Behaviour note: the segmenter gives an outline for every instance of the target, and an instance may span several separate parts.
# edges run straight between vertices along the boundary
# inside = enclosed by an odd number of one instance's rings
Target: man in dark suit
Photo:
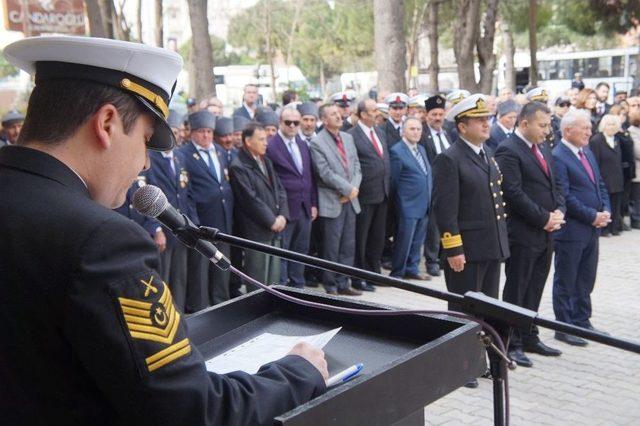
[[[488,118],[490,114],[483,95],[476,94],[462,100],[449,111],[446,119],[455,121],[460,137],[447,151],[437,156],[434,165],[434,198],[433,205],[442,239],[445,279],[448,290],[460,294],[470,291],[480,291],[493,298],[497,298],[500,278],[500,263],[509,256],[509,248],[505,213],[501,188],[502,176],[491,153],[484,150],[483,142],[489,137]],[[477,387],[477,381],[473,379],[468,383],[468,387]],[[450,305],[450,309],[459,309],[456,305]]]
[[[233,111],[233,116],[241,116],[249,120],[254,120],[258,106],[258,87],[254,84],[247,84],[244,88],[243,97],[243,101],[242,105],[238,108]]]
[[[311,146],[312,159],[318,192],[318,211],[322,235],[321,256],[327,260],[351,266],[354,262],[355,250],[355,227],[356,215],[360,213],[358,197],[362,176],[356,148],[351,135],[339,130],[342,125],[342,119],[336,105],[323,105],[320,109],[320,117],[323,122],[324,127],[312,141]],[[323,271],[323,284],[328,294],[361,295],[361,291],[353,289],[349,284],[346,276],[327,271]]]
[[[389,106],[389,118],[381,128],[383,130],[388,147],[391,148],[393,145],[401,140],[401,132],[402,124],[406,114],[409,97],[403,93],[395,92],[388,95],[383,101]]]
[[[608,99],[610,90],[610,85],[606,82],[602,81],[595,86],[595,90],[597,98],[596,106],[595,110],[599,121],[605,114],[608,114],[610,109],[612,105],[608,103]]]
[[[267,139],[265,129],[257,123],[251,123],[243,131],[243,147],[231,164],[230,177],[236,206],[234,212],[239,234],[243,238],[270,245],[281,246],[281,233],[286,227],[289,214],[286,193],[270,159],[265,156],[267,148]],[[280,259],[257,251],[247,249],[244,253],[244,272],[251,277],[265,284],[280,283]],[[247,291],[256,290],[255,286],[247,282]]]
[[[388,202],[390,191],[390,170],[389,153],[382,132],[375,128],[375,122],[377,114],[377,103],[372,99],[368,99],[359,102],[357,107],[358,123],[349,132],[353,137],[362,173],[362,181],[360,185],[358,197],[362,211],[356,217],[356,248],[355,267],[378,273],[381,271],[381,258],[384,245],[385,229]],[[376,290],[373,284],[362,281],[353,283],[353,287],[359,290],[370,291]]]
[[[118,41],[76,37],[47,37],[25,39],[6,47],[4,53],[12,64],[35,73],[38,83],[32,93],[19,144],[0,149],[0,269],[2,276],[0,299],[1,341],[12,343],[0,346],[2,397],[0,403],[3,423],[12,424],[171,424],[272,424],[274,417],[320,394],[326,388],[320,370],[327,371],[320,351],[309,348],[292,351],[306,358],[291,355],[263,367],[255,376],[240,372],[221,375],[207,372],[203,358],[185,327],[183,313],[174,306],[170,290],[157,272],[158,260],[156,247],[144,229],[111,210],[121,204],[134,177],[149,164],[147,149],[169,151],[175,142],[166,121],[170,94],[182,62],[178,55],[167,50]],[[154,64],[141,69],[140,64]]]
[[[489,148],[494,152],[498,148],[499,144],[513,133],[518,115],[520,107],[515,101],[510,99],[500,103],[497,106],[497,119],[490,129],[490,138],[485,142],[485,146]]]
[[[166,232],[157,221],[147,218],[144,225],[156,244],[160,253],[160,270],[162,278],[168,284],[173,296],[174,302],[181,311],[185,311],[189,290],[193,288],[192,292],[199,294],[201,290],[198,286],[203,283],[199,280],[192,282],[188,282],[187,264],[189,249],[178,241],[171,232]],[[180,151],[173,149],[164,152],[153,151],[149,153],[151,167],[147,172],[147,183],[159,187],[167,197],[170,204],[180,212],[184,214],[196,224],[199,223],[194,204],[188,195],[189,175],[184,165],[184,160]],[[178,114],[171,110],[167,121],[176,139],[178,135],[182,120]]]
[[[518,119],[518,126],[513,135],[503,141],[496,151],[495,158],[503,175],[502,186],[506,203],[507,223],[511,256],[506,261],[506,280],[502,300],[537,312],[551,264],[553,253],[553,232],[559,229],[564,223],[564,198],[556,183],[551,152],[545,143],[546,134],[551,131],[550,120],[550,110],[540,102],[531,102],[523,107]],[[521,366],[530,367],[534,365],[522,350],[548,356],[559,356],[561,352],[547,346],[539,340],[537,326],[530,329],[515,329],[509,342],[509,357]]]
[[[428,98],[425,102],[426,111],[420,143],[425,149],[430,165],[433,166],[436,156],[447,150],[453,141],[443,127],[445,114],[445,98],[439,95]],[[440,245],[440,235],[435,216],[434,209],[430,208],[427,226],[426,240],[424,245],[427,273],[431,276],[440,276],[440,261],[439,257]]]
[[[561,120],[563,140],[553,151],[557,178],[564,196],[567,210],[566,225],[555,233],[555,266],[553,300],[554,312],[557,320],[578,326],[593,329],[590,319],[591,315],[591,303],[590,296],[595,284],[598,259],[598,240],[601,228],[606,227],[611,220],[609,198],[595,159],[587,146],[591,135],[591,121],[588,113],[580,110],[571,110]],[[556,331],[555,338],[571,345],[585,346],[588,341],[572,335]]]
[[[215,227],[224,233],[230,233],[232,229],[233,217],[233,194],[229,184],[228,167],[224,150],[213,142],[213,134],[215,126],[215,118],[209,111],[203,110],[189,115],[191,141],[184,144],[180,149],[183,155],[185,168],[190,178],[190,184],[188,188],[188,194],[195,204],[197,216],[201,226]],[[201,287],[203,292],[199,297],[194,296],[191,300],[194,305],[188,308],[192,311],[229,300],[229,272],[220,270],[208,262],[202,263],[199,257],[191,256],[189,264],[189,274],[200,275],[203,283]],[[229,257],[229,245],[219,242],[216,248]],[[198,280],[190,276],[189,280]]]
[[[310,151],[308,145],[298,137],[298,131],[300,124],[301,116],[297,109],[291,107],[287,107],[282,110],[280,118],[280,127],[278,133],[269,140],[267,150],[267,155],[273,166],[286,193],[288,208],[288,223],[282,234],[283,248],[302,254],[308,254],[312,222],[317,218],[317,191],[313,174]],[[281,263],[280,284],[304,288],[305,281],[304,274],[305,268],[303,264],[282,259]]]
[[[422,131],[422,125],[417,118],[412,117],[406,119],[403,125],[403,137],[401,142],[395,145],[390,149],[391,179],[398,219],[396,231],[394,236],[395,246],[392,264],[391,276],[408,279],[429,280],[431,276],[419,274],[420,252],[425,240],[427,229],[427,216],[430,205],[432,184],[432,172],[423,146],[418,144]]]

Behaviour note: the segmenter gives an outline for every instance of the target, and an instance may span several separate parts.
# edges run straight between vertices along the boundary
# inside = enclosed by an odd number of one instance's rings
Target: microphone
[[[137,190],[134,194],[132,202],[134,208],[141,214],[155,219],[174,234],[178,240],[187,246],[194,249],[211,261],[221,270],[227,270],[230,266],[230,262],[210,241],[201,240],[198,229],[189,218],[174,208],[168,201],[166,196],[161,189],[153,185],[145,185]]]

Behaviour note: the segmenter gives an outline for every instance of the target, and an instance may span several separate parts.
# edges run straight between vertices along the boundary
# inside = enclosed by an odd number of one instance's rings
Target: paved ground
[[[530,356],[534,363],[533,369],[519,368],[510,374],[511,402],[511,425],[640,425],[640,356],[592,342],[585,348],[576,348],[555,340],[551,331],[541,330],[541,339],[564,352],[560,358],[548,358],[534,354]],[[595,327],[605,330],[616,336],[640,341],[640,231],[635,230],[618,237],[602,238],[598,278],[592,297],[594,314],[592,320]],[[490,380],[480,379],[480,388],[473,390],[462,388],[426,407],[427,425],[460,424],[492,425],[492,389]],[[446,304],[434,299],[392,288],[379,288],[375,293],[366,293],[365,299],[380,303],[402,307],[442,309]],[[542,300],[541,315],[553,319],[551,297],[553,269],[552,269]],[[440,277],[430,282],[434,285],[444,287],[444,278]]]

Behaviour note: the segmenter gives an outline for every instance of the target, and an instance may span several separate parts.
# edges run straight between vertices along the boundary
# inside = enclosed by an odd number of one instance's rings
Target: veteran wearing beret
[[[11,64],[36,76],[18,145],[0,149],[0,258],[1,384],[0,414],[3,424],[50,424],[241,425],[273,424],[273,418],[325,391],[326,365],[322,353],[307,346],[296,347],[288,356],[265,366],[255,375],[238,372],[222,375],[207,372],[200,352],[190,339],[181,310],[174,305],[170,287],[158,274],[159,261],[156,246],[144,229],[111,210],[124,202],[126,192],[140,171],[149,167],[148,149],[166,151],[174,146],[174,136],[167,122],[169,100],[183,59],[171,51],[136,43],[84,37],[52,36],[23,39],[7,46],[3,53]]]
[[[509,256],[505,208],[501,189],[502,177],[494,158],[484,145],[489,136],[488,118],[491,114],[486,105],[485,97],[479,93],[463,99],[448,112],[447,119],[455,122],[460,136],[447,150],[436,157],[434,164],[434,186],[433,205],[440,233],[444,259],[444,272],[447,290],[461,295],[468,291],[479,291],[497,299],[500,275],[500,263]],[[468,384],[474,388],[478,382],[474,379]],[[460,309],[451,304],[450,309]]]
[[[16,110],[11,110],[4,115],[1,120],[2,128],[0,132],[0,148],[4,146],[16,144],[24,121],[24,115]]]

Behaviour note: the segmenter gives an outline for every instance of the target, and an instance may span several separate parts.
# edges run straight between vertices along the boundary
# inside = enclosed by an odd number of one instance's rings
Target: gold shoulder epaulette
[[[449,249],[459,247],[463,245],[461,236],[460,234],[454,235],[452,237],[451,233],[445,232],[442,237],[441,239],[442,243],[444,249]]]

